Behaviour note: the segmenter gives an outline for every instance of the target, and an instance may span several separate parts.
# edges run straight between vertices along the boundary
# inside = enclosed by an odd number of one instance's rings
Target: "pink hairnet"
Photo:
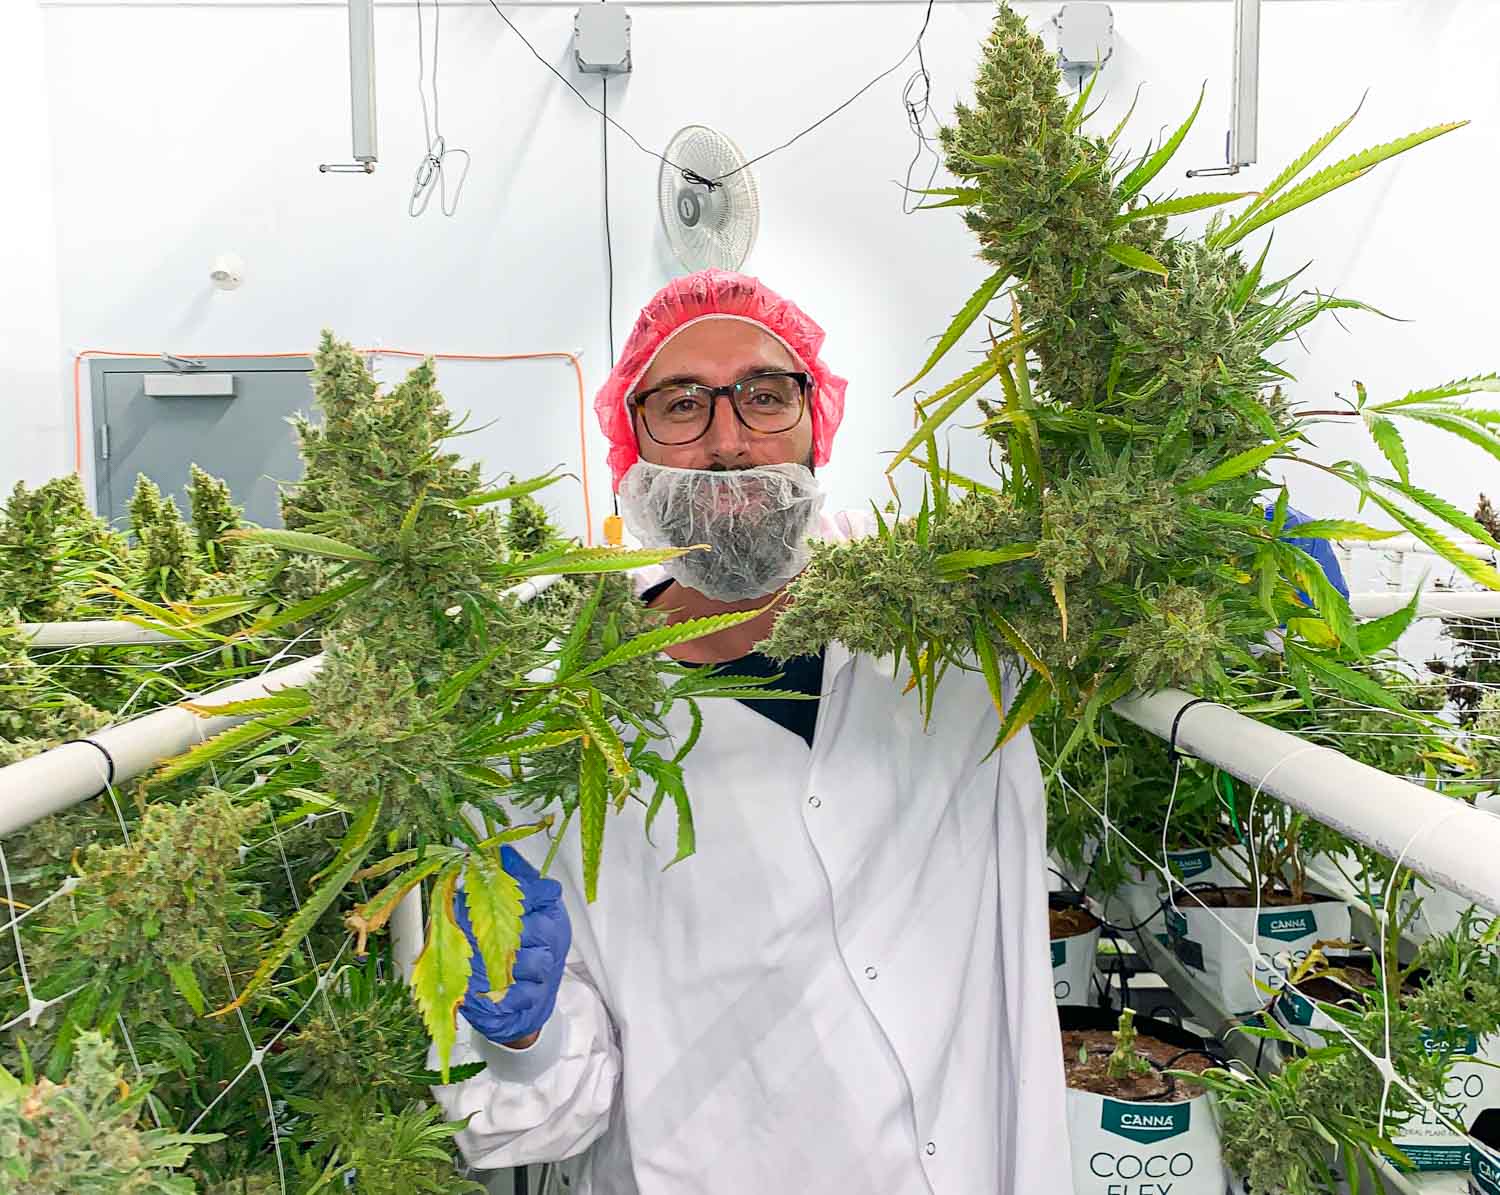
[[[616,492],[625,473],[638,460],[638,447],[627,399],[666,343],[684,326],[707,317],[726,315],[758,324],[784,344],[815,379],[811,407],[814,465],[822,466],[830,459],[832,439],[843,417],[847,380],[832,373],[818,354],[825,338],[824,330],[794,304],[774,293],[757,279],[737,273],[712,269],[674,279],[644,307],[615,367],[596,396],[595,406],[604,434],[611,444],[607,458]]]

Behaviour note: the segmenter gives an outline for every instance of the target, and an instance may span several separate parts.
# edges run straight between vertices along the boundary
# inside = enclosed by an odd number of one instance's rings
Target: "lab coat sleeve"
[[[603,1001],[583,967],[571,961],[560,985],[556,1007],[536,1042],[525,1050],[511,1050],[482,1038],[460,1015],[453,1057],[454,1065],[483,1061],[486,1068],[464,1082],[432,1088],[449,1119],[471,1118],[455,1140],[471,1167],[491,1169],[562,1160],[583,1151],[606,1130],[620,1077],[620,1053],[614,1029]],[[429,1057],[429,1065],[436,1066],[435,1050]]]
[[[1029,730],[1022,730],[1001,749],[997,781],[1002,889],[999,910],[1004,998],[1007,1017],[1001,1047],[1001,1082],[1008,1097],[999,1127],[1003,1161],[1001,1192],[1005,1195],[1071,1195],[1073,1187],[1067,1124],[1063,1061],[1051,970],[1047,909],[1045,800],[1040,768]],[[1008,677],[1007,709],[1014,698],[1014,677]]]

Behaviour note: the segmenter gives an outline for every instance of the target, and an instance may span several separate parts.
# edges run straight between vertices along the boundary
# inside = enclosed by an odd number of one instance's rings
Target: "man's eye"
[[[669,401],[666,408],[668,414],[677,415],[687,415],[695,413],[701,410],[703,405],[699,399],[690,395],[684,395]]]
[[[749,396],[749,401],[756,406],[769,409],[779,408],[788,405],[789,400],[787,395],[779,389],[773,388],[763,388],[752,391]]]

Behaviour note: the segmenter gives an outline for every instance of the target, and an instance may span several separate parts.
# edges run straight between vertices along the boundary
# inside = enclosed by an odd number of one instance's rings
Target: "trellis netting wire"
[[[281,1146],[282,1136],[275,1103],[262,1065],[268,1052],[292,1029],[315,1000],[321,997],[334,1024],[339,1022],[327,994],[328,984],[337,977],[338,967],[354,938],[351,932],[326,967],[313,957],[318,974],[314,990],[279,1030],[263,1044],[256,1044],[242,1009],[234,1010],[250,1057],[234,1078],[192,1119],[185,1132],[194,1133],[213,1110],[253,1071],[261,1083],[282,1192],[288,1191]],[[76,994],[76,988],[45,1001],[39,998],[34,989],[21,934],[21,924],[61,897],[70,898],[81,880],[71,874],[52,894],[24,909],[16,902],[4,840],[0,837],[0,877],[4,884],[7,909],[11,915],[0,931],[10,931],[28,1008],[0,1027],[6,1031],[26,1020],[34,1028],[45,1011]],[[132,841],[115,786],[112,763],[101,753],[97,761],[100,792],[109,799],[126,846]],[[251,851],[273,842],[278,849],[294,901],[300,909],[300,899],[270,805],[264,807],[272,832],[263,842],[239,847],[241,860]],[[261,666],[261,676],[290,661],[292,654],[309,636],[305,633],[283,643]],[[146,1078],[124,1016],[118,1014],[115,1022],[138,1081]],[[147,668],[170,669],[184,667],[196,657],[190,656]],[[221,959],[226,980],[234,996],[239,997],[227,959]],[[154,1101],[145,1104],[157,1128],[164,1127]],[[119,711],[122,718],[127,714],[144,686],[144,682]],[[106,668],[104,664],[76,664],[71,667]],[[342,811],[308,817],[345,817]],[[217,764],[211,764],[214,780],[218,784]],[[201,655],[210,656],[219,649],[213,648]],[[182,698],[194,695],[182,689]]]
[[[1209,917],[1243,954],[1244,962],[1254,973],[1271,976],[1279,993],[1295,992],[1316,1007],[1317,997],[1301,988],[1283,959],[1270,958],[1259,941],[1246,937],[1232,921],[1203,900],[1198,890],[1171,867],[1168,834],[1182,776],[1183,758],[1176,750],[1159,853],[1147,852],[1110,818],[1110,753],[1106,748],[1102,800],[1096,805],[1060,771],[1051,777],[1063,787],[1067,799],[1078,801],[1096,817],[1103,833],[1096,849],[1105,853],[1122,848],[1165,888],[1153,915],[1131,929],[1139,931],[1165,909],[1180,912],[1180,902],[1194,906],[1200,915]],[[1384,1049],[1374,1050],[1338,1022],[1324,1017],[1318,1024],[1324,1035],[1336,1034],[1351,1046],[1377,1071],[1382,1086],[1377,1131],[1386,1138],[1393,1136],[1388,1119],[1391,1093],[1398,1088],[1423,1112],[1423,1120],[1447,1127],[1457,1139],[1467,1138],[1467,1127],[1453,1118],[1453,1105],[1441,1103],[1438,1093],[1418,1087],[1398,1071],[1393,1058],[1388,986],[1377,985],[1383,1019]],[[1424,838],[1440,836],[1455,816],[1468,811],[1463,801],[1456,801],[1451,812],[1413,831],[1390,864],[1384,891],[1395,892],[1397,879],[1413,852],[1419,852]],[[1398,961],[1388,957],[1389,942],[1405,936],[1394,932],[1404,916],[1399,903],[1392,899],[1372,912],[1377,922],[1372,945],[1382,975]],[[1395,720],[1405,716],[1377,707],[1352,702],[1347,694],[1318,688],[1321,715],[1356,713]],[[1301,755],[1323,749],[1320,743],[1305,743],[1273,763],[1257,780],[1243,822],[1254,831],[1257,807],[1276,771]],[[1250,889],[1256,894],[1248,925],[1259,924],[1264,890],[1255,843],[1249,842],[1245,853],[1251,869]],[[1484,619],[1444,621],[1472,631],[1494,633],[1500,622]],[[1332,717],[1329,724],[1316,724],[1310,729],[1325,739],[1336,739],[1345,732]],[[1469,658],[1496,659],[1496,654],[1483,644],[1475,650],[1474,637],[1466,636]],[[1464,733],[1470,741],[1500,742],[1499,736],[1469,727]],[[1421,736],[1420,730],[1394,729],[1386,731],[1360,731],[1361,735]],[[1475,682],[1481,692],[1500,692],[1500,684]],[[1452,926],[1428,922],[1427,933],[1438,934]],[[1228,1065],[1232,1074],[1249,1075],[1237,1059]],[[1478,811],[1488,817],[1497,817],[1496,809],[1481,805]],[[1500,782],[1496,778],[1470,777],[1470,783]],[[1415,672],[1422,664],[1407,657],[1404,664]],[[1422,919],[1429,919],[1426,899],[1419,909]],[[1423,784],[1423,777],[1407,776],[1409,782]]]
[[[344,1028],[328,993],[356,936],[350,931],[327,963],[318,958],[312,939],[303,942],[317,976],[312,989],[280,1027],[258,1043],[242,1008],[233,1009],[249,1057],[217,1094],[196,1113],[183,1131],[189,1136],[197,1132],[212,1112],[254,1072],[261,1089],[270,1141],[274,1149],[279,1187],[285,1195],[291,1190],[282,1153],[283,1128],[265,1069],[266,1058],[299,1023],[313,1003],[320,1000],[330,1021],[342,1033]],[[0,875],[8,918],[0,928],[0,935],[10,935],[27,1008],[0,1026],[0,1033],[25,1023],[34,1028],[49,1009],[64,1003],[79,991],[76,987],[45,1000],[37,995],[21,931],[24,923],[60,899],[70,900],[82,880],[71,874],[49,895],[27,906],[17,902],[4,837],[0,835]],[[291,638],[262,637],[260,642],[280,644],[258,667],[259,678],[276,677],[287,665],[299,662],[317,664],[318,657],[305,654],[317,644],[309,629]],[[415,906],[404,920],[400,912],[392,919],[392,961],[405,975],[422,944],[421,907]],[[237,847],[240,863],[251,854],[274,846],[295,908],[300,912],[302,901],[273,808],[269,803],[263,806],[269,829],[264,838]],[[97,769],[97,795],[107,798],[126,847],[133,839],[115,783],[131,777],[115,774],[115,762],[102,747],[90,760]],[[114,1020],[137,1082],[148,1079],[123,1013]],[[131,665],[151,672],[185,668],[218,652],[218,646],[159,663]],[[514,587],[510,593],[523,604],[547,589],[559,577],[543,576]],[[337,817],[346,829],[349,817],[341,808],[326,812],[308,812],[299,824],[308,825]],[[121,708],[115,725],[124,721],[148,682],[141,682]],[[220,951],[220,961],[227,986],[236,1001],[240,994],[228,961]],[[174,683],[179,698],[211,702],[216,692],[200,694]],[[110,664],[52,662],[52,666],[107,670]],[[165,1128],[155,1100],[144,1104],[157,1129]],[[52,648],[36,653],[43,658],[67,655],[69,648]],[[217,760],[208,763],[214,786],[220,785]],[[362,879],[357,886],[366,902],[371,895]],[[88,623],[72,628],[86,641]],[[199,718],[198,743],[206,741],[200,727],[209,719]],[[421,896],[412,892],[404,903],[409,906]],[[269,694],[279,687],[264,686]]]

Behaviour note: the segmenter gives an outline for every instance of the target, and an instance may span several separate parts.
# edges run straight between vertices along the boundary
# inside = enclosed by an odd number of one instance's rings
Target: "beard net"
[[[619,487],[620,510],[626,526],[648,547],[709,547],[666,562],[663,569],[675,580],[717,601],[739,601],[765,596],[781,588],[804,569],[811,553],[806,540],[825,499],[811,470],[800,464],[779,464],[738,470],[716,471],[671,468],[639,460],[624,474]]]

